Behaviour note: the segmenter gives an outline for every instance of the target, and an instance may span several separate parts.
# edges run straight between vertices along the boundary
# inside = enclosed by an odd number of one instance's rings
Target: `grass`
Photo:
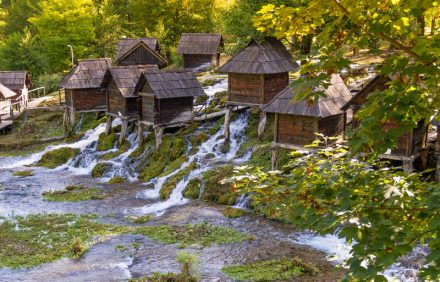
[[[143,224],[149,222],[153,217],[153,215],[149,214],[142,216],[127,216],[126,218],[130,221],[135,224]]]
[[[106,183],[111,184],[118,184],[126,182],[127,180],[126,178],[118,176],[112,178]]]
[[[285,258],[280,259],[261,261],[251,263],[243,265],[229,266],[222,269],[225,274],[236,281],[250,281],[254,282],[267,281],[282,281],[289,280],[293,278],[303,276],[304,274],[308,274],[312,275],[317,273],[319,271],[313,266],[303,262],[298,258],[289,259]]]
[[[124,142],[118,149],[117,151],[108,153],[100,157],[101,160],[109,160],[119,156],[124,153],[128,151],[129,150],[131,146],[129,143],[130,142]]]
[[[194,169],[197,167],[197,164],[194,162],[187,167],[168,179],[163,185],[160,191],[160,198],[163,200],[169,199],[170,196],[172,192],[176,187],[177,184]]]
[[[97,163],[93,169],[92,172],[92,177],[95,178],[99,178],[103,177],[106,171],[110,168],[111,168],[111,165],[107,163]]]
[[[228,207],[222,211],[222,213],[223,215],[228,218],[238,218],[243,216],[247,214],[248,212],[244,210],[236,208]]]
[[[38,215],[29,215],[25,217],[15,216],[9,219],[4,219],[0,224],[0,261],[0,267],[16,268],[31,267],[45,263],[51,262],[65,257],[76,258],[81,256],[93,242],[93,238],[97,236],[105,236],[119,234],[126,230],[123,228],[106,224],[99,223],[95,221],[95,216],[90,215],[56,214],[40,214]]]
[[[56,202],[74,202],[90,200],[100,200],[106,198],[106,194],[101,193],[99,189],[95,187],[89,188],[82,185],[76,185],[74,186],[67,186],[64,190],[56,191],[49,191],[43,192],[43,199],[47,201]]]
[[[200,191],[202,184],[202,182],[200,178],[196,178],[189,180],[189,181],[187,185],[183,191],[183,196],[188,199],[198,199],[199,197]]]
[[[33,170],[22,170],[24,171],[19,171],[13,172],[13,176],[21,177],[25,177],[32,176],[34,175]]]
[[[73,148],[67,147],[61,147],[63,148],[56,149],[45,153],[37,164],[37,166],[41,166],[45,167],[50,168],[52,169],[64,164],[69,160],[74,157],[80,153],[80,149]]]
[[[166,244],[179,244],[180,247],[184,247],[198,245],[205,247],[211,246],[215,244],[226,244],[239,242],[245,240],[251,240],[250,236],[225,227],[216,226],[208,223],[201,223],[199,224],[189,224],[181,226],[170,226],[166,225],[154,226],[147,226],[137,227],[134,232],[148,237],[155,241]]]
[[[97,150],[100,151],[106,151],[111,149],[114,147],[114,143],[116,139],[116,135],[114,131],[113,131],[108,135],[104,134],[106,133],[101,133],[98,140]]]

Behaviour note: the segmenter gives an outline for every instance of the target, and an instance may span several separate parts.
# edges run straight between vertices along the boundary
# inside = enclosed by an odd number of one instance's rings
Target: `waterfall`
[[[236,208],[243,209],[248,209],[250,208],[251,200],[251,195],[243,194],[237,199],[237,200],[234,206],[232,207]]]
[[[223,133],[223,127],[215,134],[199,146],[198,151],[193,155],[177,170],[165,176],[155,179],[155,184],[154,189],[145,191],[143,196],[146,198],[158,198],[163,185],[169,178],[188,167],[194,160],[200,166],[192,171],[178,183],[172,192],[169,199],[146,206],[141,209],[141,212],[145,214],[153,214],[160,217],[170,207],[186,204],[189,200],[183,197],[183,191],[190,180],[201,176],[207,171],[221,164],[234,163],[235,165],[250,159],[241,158],[238,163],[235,158],[240,146],[244,141],[244,134],[247,124],[249,113],[247,112],[241,114],[230,124],[231,132],[230,148],[228,152],[223,153],[219,150],[224,141],[221,137]],[[212,158],[207,158],[207,154],[215,156]]]

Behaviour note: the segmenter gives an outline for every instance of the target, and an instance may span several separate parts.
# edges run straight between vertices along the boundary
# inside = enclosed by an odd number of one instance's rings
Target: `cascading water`
[[[249,113],[245,112],[240,114],[237,119],[230,123],[232,133],[230,143],[230,148],[228,152],[224,153],[220,152],[220,147],[225,140],[221,137],[223,133],[223,126],[217,133],[213,135],[206,141],[200,145],[197,152],[193,155],[177,170],[168,175],[155,179],[155,185],[153,190],[146,190],[143,196],[146,198],[159,198],[160,190],[167,179],[188,167],[191,163],[195,162],[200,166],[192,171],[176,185],[168,200],[156,203],[142,208],[141,212],[145,214],[153,214],[160,217],[170,207],[186,204],[189,200],[183,197],[182,193],[190,180],[194,178],[199,177],[205,172],[211,169],[215,166],[228,163],[241,164],[235,158],[240,147],[244,140],[244,130],[246,130]],[[240,161],[243,162],[248,160],[241,158]]]

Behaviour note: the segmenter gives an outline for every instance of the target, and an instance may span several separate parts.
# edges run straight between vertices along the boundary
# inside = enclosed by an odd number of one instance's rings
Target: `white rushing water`
[[[152,214],[159,216],[163,214],[170,207],[186,204],[189,200],[183,197],[183,191],[191,179],[202,176],[204,172],[208,171],[216,166],[220,164],[232,163],[237,164],[250,159],[240,158],[238,162],[235,158],[240,147],[244,140],[244,130],[247,128],[248,112],[239,115],[237,119],[230,123],[232,135],[230,142],[230,149],[225,153],[220,152],[220,146],[224,143],[223,132],[223,126],[217,133],[213,135],[206,141],[200,145],[197,152],[193,155],[177,170],[165,176],[153,180],[155,184],[154,189],[146,190],[143,196],[146,198],[158,198],[163,185],[168,179],[186,168],[194,162],[198,163],[198,168],[190,172],[190,174],[177,183],[168,200],[159,202],[143,207],[141,211],[145,214]],[[211,157],[207,158],[208,154]]]

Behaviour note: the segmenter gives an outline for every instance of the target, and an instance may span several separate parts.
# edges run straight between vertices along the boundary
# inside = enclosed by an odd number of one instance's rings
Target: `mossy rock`
[[[212,86],[221,82],[222,80],[223,79],[213,78],[207,78],[209,79],[205,79],[199,84],[203,87],[205,87]]]
[[[39,166],[41,166],[49,168],[55,168],[66,163],[72,158],[79,154],[80,153],[80,149],[67,147],[61,147],[63,148],[56,149],[45,153],[37,164]]]
[[[209,97],[208,95],[203,95],[199,96],[196,98],[195,105],[200,105],[205,104]]]
[[[223,142],[220,146],[220,148],[219,149],[222,154],[225,154],[229,152],[230,148],[230,142]]]
[[[232,176],[234,167],[233,165],[225,165],[208,171],[203,174],[202,179],[204,187],[204,190],[200,198],[203,200],[224,204],[233,205],[237,197],[233,192],[232,185],[231,183],[224,183],[226,184],[219,183],[224,179]]]
[[[160,198],[163,200],[169,199],[170,196],[172,192],[175,188],[178,183],[187,175],[194,169],[198,166],[197,165],[194,161],[194,163],[192,163],[187,167],[171,177],[164,183],[160,191]]]
[[[105,172],[111,168],[111,165],[107,163],[97,163],[93,169],[92,172],[92,177],[95,178],[100,178],[104,176]]]
[[[56,202],[74,202],[90,200],[98,200],[105,199],[108,195],[101,193],[99,189],[95,187],[89,188],[82,185],[74,185],[72,186],[67,186],[64,190],[56,191],[49,191],[43,192],[43,199],[47,201]]]
[[[21,177],[26,177],[33,176],[34,174],[32,170],[22,170],[24,171],[19,171],[13,172],[13,174],[11,175]]]
[[[223,215],[228,218],[238,218],[243,216],[247,214],[248,212],[242,209],[235,208],[231,207],[226,207],[222,212]]]
[[[114,131],[113,131],[108,135],[104,134],[106,133],[101,133],[98,140],[97,150],[100,151],[107,151],[113,148],[116,140],[116,135]]]
[[[112,178],[106,183],[111,184],[117,184],[124,183],[128,180],[126,178],[118,176]]]
[[[183,196],[188,199],[197,199],[199,198],[200,190],[202,186],[202,182],[200,178],[196,178],[189,180],[189,181],[187,185],[183,191]]]
[[[149,214],[142,216],[127,216],[126,218],[131,222],[135,224],[143,224],[149,222],[153,217],[153,215]]]
[[[126,152],[130,149],[131,145],[127,142],[124,142],[124,143],[120,145],[118,150],[114,152],[111,152],[101,156],[100,159],[103,160],[110,160],[117,157]]]

